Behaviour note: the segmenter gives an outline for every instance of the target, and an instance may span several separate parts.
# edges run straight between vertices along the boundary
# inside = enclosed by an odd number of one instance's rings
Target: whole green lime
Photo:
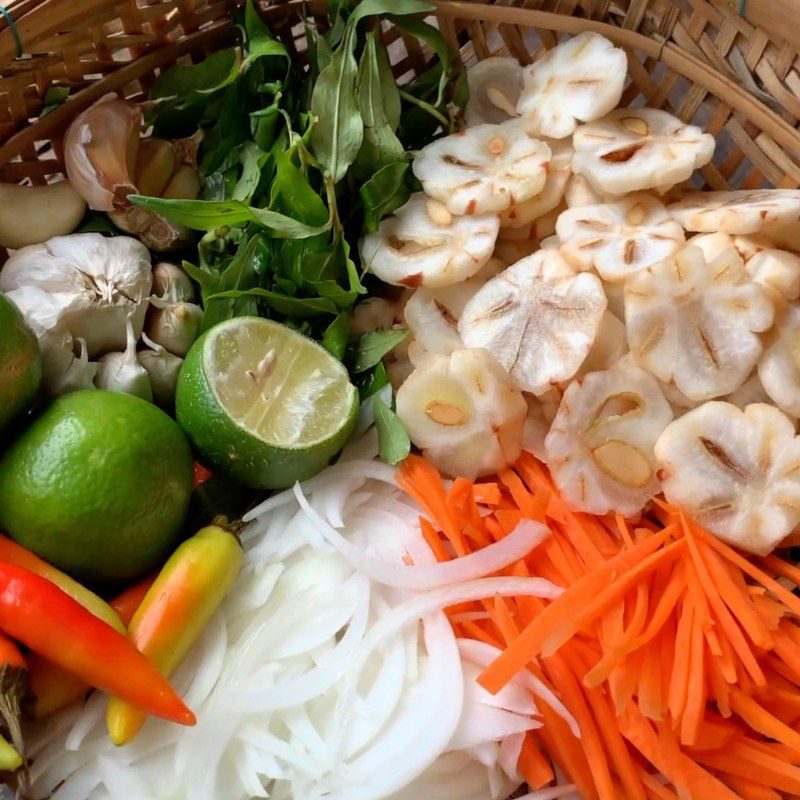
[[[65,395],[53,401],[31,426],[13,443],[0,460],[0,528],[20,543],[79,580],[94,584],[129,581],[155,568],[172,551],[185,519],[192,487],[193,463],[189,444],[175,421],[155,406],[131,395],[97,390],[86,390]]]
[[[222,472],[242,484],[257,488],[282,488],[310,477],[322,470],[342,447],[355,426],[359,395],[342,363],[316,342],[274,321],[252,317],[239,317],[217,324],[194,343],[180,372],[176,395],[176,417],[200,456],[200,460],[214,471]]]
[[[36,336],[26,323],[21,313],[11,300],[0,294],[0,432],[4,429],[11,421],[30,407],[38,393],[42,377],[42,365],[39,345]]]

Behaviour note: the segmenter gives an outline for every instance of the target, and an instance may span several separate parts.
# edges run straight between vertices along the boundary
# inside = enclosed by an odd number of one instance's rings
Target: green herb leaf
[[[348,26],[354,27],[360,20],[370,16],[389,14],[394,17],[418,14],[430,14],[435,11],[435,7],[427,3],[416,0],[362,0],[348,19]]]
[[[242,66],[242,54],[238,48],[230,48],[215,53],[196,65],[176,65],[159,75],[153,83],[148,94],[150,100],[161,101],[174,101],[175,108],[185,108],[191,105],[208,102],[208,96],[230,85],[239,76]]]
[[[361,373],[377,365],[383,357],[408,336],[408,331],[404,328],[395,328],[384,331],[372,331],[359,337],[352,358],[352,372]]]
[[[252,1],[248,0],[245,9],[245,30],[247,37],[247,57],[245,61],[245,66],[262,57],[277,56],[289,59],[289,55],[284,45],[273,37],[271,33],[259,16]]]
[[[304,21],[306,30],[309,62],[312,70],[312,74],[315,79],[330,63],[332,58],[332,52],[331,45],[325,37],[321,36],[315,25],[306,18]]]
[[[330,228],[330,222],[319,226],[310,226],[279,213],[266,209],[250,207],[240,201],[172,200],[129,194],[128,199],[132,202],[178,223],[195,230],[210,230],[223,226],[236,227],[248,222],[255,222],[270,230],[275,236],[296,239],[301,239],[317,235],[324,232]]]
[[[366,178],[388,164],[403,160],[405,151],[388,120],[390,114],[399,121],[400,105],[400,98],[396,83],[392,80],[393,94],[387,90],[382,79],[378,53],[383,50],[376,28],[367,38],[366,45],[359,65],[357,86],[359,106],[365,127],[362,144],[355,162],[355,166],[358,177]],[[387,102],[390,107],[387,113],[386,107]],[[384,51],[384,60],[388,63]]]
[[[238,316],[257,314],[257,300],[239,295],[233,296],[224,296],[226,291],[240,292],[258,285],[260,279],[256,266],[257,260],[265,255],[263,251],[264,243],[258,236],[254,236],[240,245],[236,253],[222,272],[213,282],[208,280],[200,282],[203,295],[205,312],[200,327],[200,333],[204,332],[220,322]],[[194,278],[197,272],[188,274]]]
[[[312,318],[324,314],[337,314],[338,310],[335,304],[326,298],[303,298],[286,295],[259,287],[245,290],[233,290],[216,293],[207,298],[209,302],[226,299],[256,298],[264,300],[268,305],[280,314],[301,319]]]
[[[69,87],[63,86],[52,86],[45,92],[44,105],[39,115],[40,118],[45,116],[64,103],[68,99],[70,92]]]
[[[455,75],[455,70],[464,70],[460,59],[455,59],[445,39],[438,29],[422,20],[411,18],[396,19],[397,13],[392,10],[393,20],[398,27],[430,45],[438,55],[441,68],[441,73],[439,79],[437,94],[433,105],[437,107],[443,104],[448,84]]]
[[[358,381],[359,395],[361,400],[363,401],[376,394],[389,384],[389,375],[383,362],[379,362],[371,373],[369,373],[367,378]]]
[[[340,360],[343,359],[347,348],[349,337],[350,313],[343,312],[337,316],[335,320],[326,328],[322,338],[322,345],[335,357]]]
[[[393,466],[409,456],[411,445],[409,437],[405,427],[395,412],[388,407],[379,397],[374,396],[371,401],[373,405],[373,411],[379,438],[379,453],[382,459]]]
[[[316,119],[311,134],[315,155],[329,173],[335,183],[341,180],[358,154],[363,136],[363,124],[356,97],[357,64],[354,54],[354,29],[348,26],[342,43],[334,53],[330,64],[321,72],[314,88],[311,103],[311,112]]]
[[[272,185],[271,192],[272,205],[280,209],[280,211],[308,225],[317,227],[323,226],[328,218],[328,211],[321,197],[311,186],[307,178],[294,164],[292,158],[292,152],[286,151],[276,158],[276,175]]]
[[[270,156],[262,151],[254,142],[245,142],[242,146],[240,155],[242,168],[242,173],[232,192],[232,199],[247,203],[251,201],[257,190],[262,177],[262,168],[266,163]]]
[[[409,198],[410,192],[404,180],[409,167],[408,162],[404,161],[399,163],[389,164],[383,167],[361,186],[359,191],[364,207],[364,222],[363,227],[365,234],[377,230],[380,220],[402,206]]]

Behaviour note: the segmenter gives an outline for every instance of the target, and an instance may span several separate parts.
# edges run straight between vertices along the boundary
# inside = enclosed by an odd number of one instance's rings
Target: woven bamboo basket
[[[628,51],[630,81],[622,103],[662,108],[715,134],[718,142],[715,160],[700,172],[711,189],[800,186],[800,27],[795,24],[797,0],[503,0],[497,3],[434,1],[439,28],[467,65],[488,56],[511,54],[526,64],[564,36],[595,29]],[[142,99],[158,72],[178,61],[198,61],[236,37],[230,18],[232,0],[11,0],[0,18],[0,180],[39,183],[52,181],[62,173],[62,136],[69,122],[82,110],[110,91],[134,100]],[[305,45],[302,9],[322,19],[326,3],[320,0],[261,1],[260,9],[291,51],[302,57]],[[389,26],[385,34],[397,77],[403,79],[424,71],[431,54],[416,41]],[[68,101],[45,113],[49,88],[69,87]]]

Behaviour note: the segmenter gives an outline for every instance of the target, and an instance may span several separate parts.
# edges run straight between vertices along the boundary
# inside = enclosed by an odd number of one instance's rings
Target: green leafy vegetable
[[[322,338],[322,345],[333,355],[339,360],[343,360],[346,352],[349,337],[350,313],[344,312],[339,314],[336,318],[326,329]]]
[[[368,233],[376,230],[381,219],[401,207],[409,199],[410,191],[404,181],[409,165],[407,161],[384,166],[362,185],[359,191],[364,207],[364,232]]]
[[[378,397],[374,396],[371,400],[373,407],[374,416],[379,438],[379,453],[382,459],[388,463],[394,465],[398,463],[408,456],[410,452],[410,440],[407,432],[403,424],[395,412],[391,409]]]
[[[408,331],[404,328],[397,328],[389,330],[368,332],[359,338],[352,359],[352,371],[357,374],[365,371],[377,365],[384,356],[407,337]]]
[[[312,143],[317,157],[335,182],[341,180],[358,154],[362,142],[364,125],[358,106],[356,94],[357,63],[354,54],[354,33],[352,27],[348,27],[341,45],[333,54],[330,62],[321,72],[312,94],[311,109],[315,122],[312,132]]]
[[[331,223],[315,226],[310,226],[279,213],[267,209],[251,207],[239,201],[173,200],[135,195],[129,195],[129,199],[134,203],[159,214],[174,222],[196,230],[210,230],[224,226],[238,226],[248,222],[255,222],[271,230],[275,235],[298,239],[315,236],[329,229]]]

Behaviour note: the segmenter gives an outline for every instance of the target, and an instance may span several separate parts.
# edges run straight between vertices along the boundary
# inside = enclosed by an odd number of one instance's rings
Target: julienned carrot
[[[526,597],[494,599],[458,607],[456,633],[499,647],[502,655],[479,678],[487,690],[497,691],[523,669],[529,669],[558,693],[580,727],[580,739],[554,710],[539,702],[542,727],[527,734],[519,767],[534,788],[552,780],[546,757],[562,768],[586,800],[782,800],[783,794],[800,795],[800,599],[776,581],[783,577],[800,586],[800,569],[773,555],[758,560],[743,556],[662,500],[634,527],[615,515],[602,518],[573,513],[556,492],[545,467],[525,453],[514,468],[501,472],[496,483],[474,484],[458,479],[448,491],[434,467],[415,456],[402,465],[400,481],[432,518],[420,520],[423,534],[440,562],[467,554],[507,535],[524,518],[544,521],[552,535],[508,570],[509,575],[545,577],[565,589],[553,603]]]

